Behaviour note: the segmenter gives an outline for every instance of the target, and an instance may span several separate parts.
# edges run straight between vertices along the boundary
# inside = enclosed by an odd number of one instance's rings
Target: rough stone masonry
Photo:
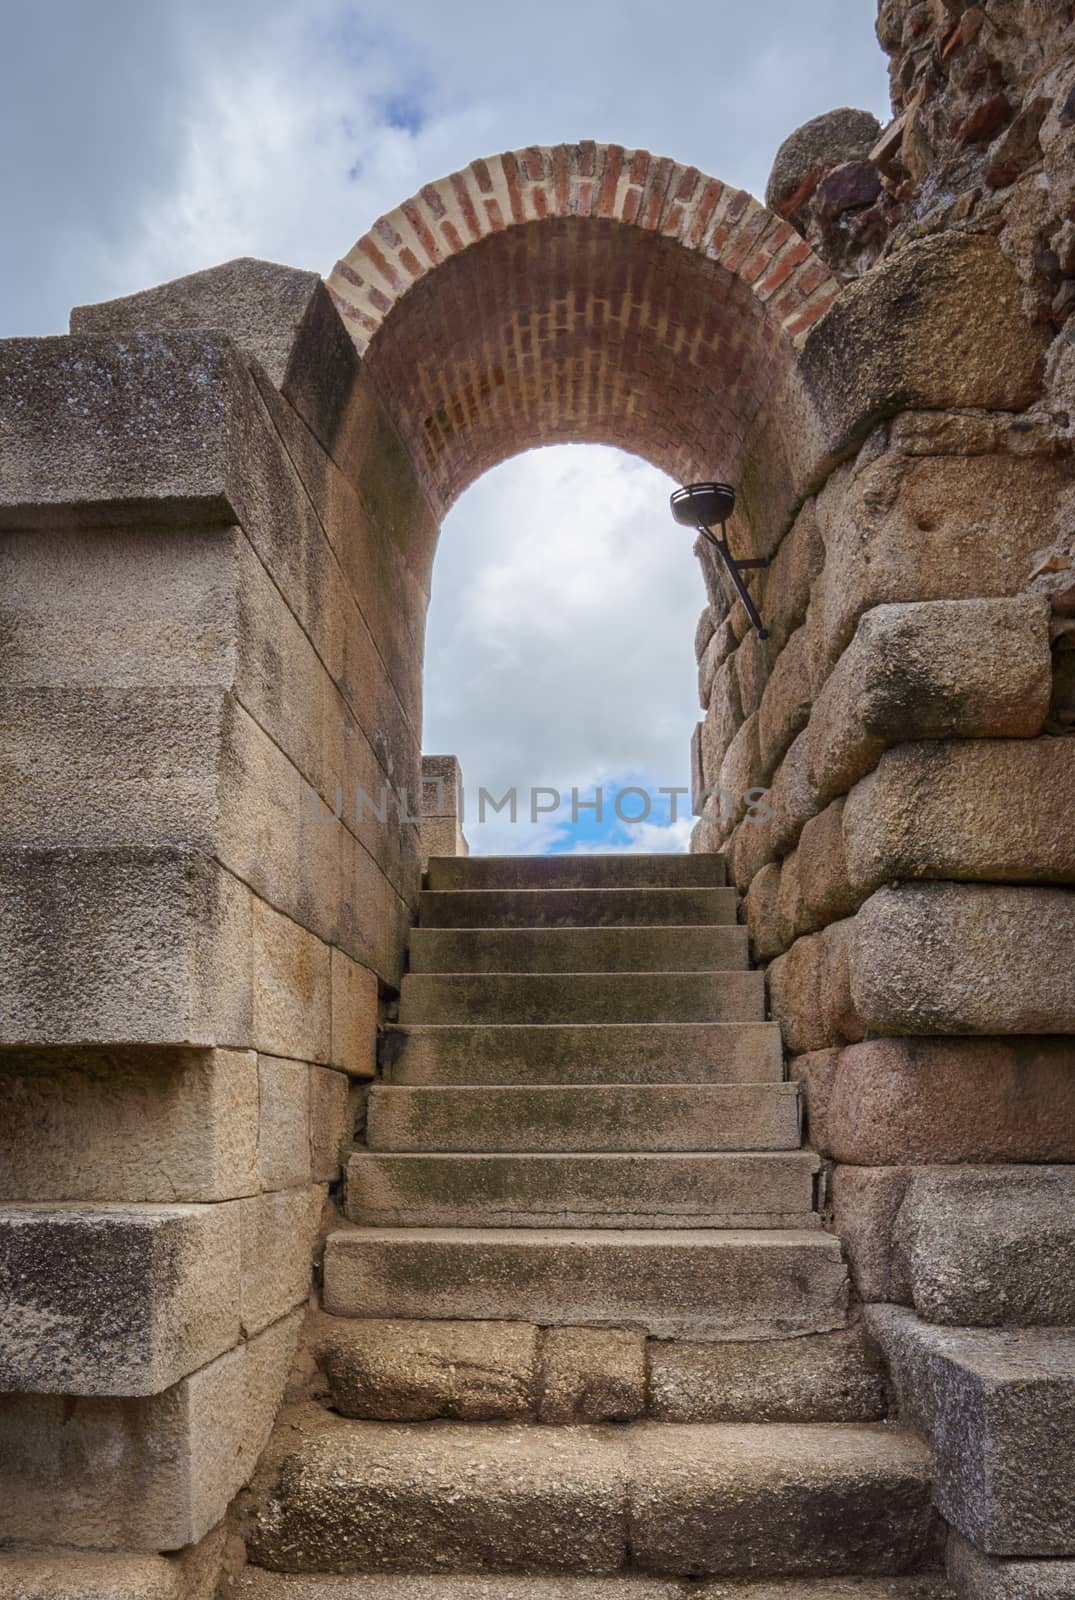
[[[381,218],[326,278],[244,260],[73,315],[69,337],[0,343],[0,715],[6,767],[0,802],[0,1594],[21,1600],[726,1600],[1070,1600],[1075,1593],[1075,1192],[1075,758],[1075,20],[1068,0],[882,0],[877,35],[891,62],[893,120],[844,108],[797,131],[778,153],[765,205],[692,166],[598,142],[528,149],[474,162]],[[692,855],[569,862],[465,860],[451,795],[422,826],[396,807],[333,816],[336,793],[420,792],[421,644],[439,521],[460,490],[510,452],[572,438],[635,449],[680,480],[730,478],[739,491],[732,546],[772,561],[750,581],[770,636],[758,640],[704,553]],[[720,810],[717,790],[769,789],[766,820]]]

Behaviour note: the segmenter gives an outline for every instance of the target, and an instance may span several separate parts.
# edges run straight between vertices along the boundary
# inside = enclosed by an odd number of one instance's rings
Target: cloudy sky
[[[327,272],[373,221],[426,182],[497,150],[592,137],[672,155],[761,196],[779,142],[806,118],[848,103],[887,116],[886,64],[873,36],[874,0],[544,0],[540,6],[486,0],[143,0],[0,0],[0,335],[62,333],[72,304],[113,297],[243,254]],[[462,498],[446,523],[435,573],[427,656],[426,750],[458,753],[474,808],[479,788],[520,787],[520,821],[467,819],[473,846],[480,850],[685,849],[690,822],[672,820],[656,789],[687,784],[689,734],[698,715],[692,638],[704,594],[687,536],[675,534],[665,506],[669,483],[645,463],[596,446],[533,451],[492,471]],[[613,795],[629,784],[655,793],[649,820],[629,828],[616,820]],[[567,797],[561,812],[528,826],[530,786],[553,786]],[[590,799],[597,785],[605,790],[605,818],[571,821],[571,788]],[[643,802],[631,795],[620,806],[630,816]]]

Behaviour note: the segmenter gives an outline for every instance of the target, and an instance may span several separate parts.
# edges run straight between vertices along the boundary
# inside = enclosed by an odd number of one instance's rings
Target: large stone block
[[[761,699],[758,714],[759,765],[767,779],[771,778],[792,741],[808,722],[813,698],[809,672],[809,637],[805,627],[800,627],[791,636],[777,658]]]
[[[831,1140],[829,1130],[829,1111],[842,1052],[839,1047],[830,1047],[794,1056],[788,1062],[788,1077],[800,1085],[804,1138],[818,1153],[831,1154]]]
[[[773,1018],[779,1022],[786,1047],[793,1054],[806,1053],[842,1043],[856,1042],[863,1037],[864,1028],[851,987],[849,957],[854,945],[856,926],[854,918],[830,924],[821,932],[798,939],[769,968],[768,981]]]
[[[823,803],[809,773],[809,727],[793,740],[773,779],[768,795],[768,804],[772,812],[771,822],[766,830],[768,847],[773,855],[784,856],[794,848],[806,822],[822,809]]]
[[[825,564],[812,592],[810,629],[818,666],[834,662],[851,638],[858,618],[873,606],[889,603],[1018,595],[1026,589],[1070,473],[1056,463],[1001,454],[970,458],[956,454],[914,460],[895,452],[877,456],[868,445],[855,470],[845,468],[833,475],[818,501],[826,547]]]
[[[233,344],[223,335],[172,333],[6,340],[0,343],[0,483],[0,527],[49,528],[135,524],[223,526],[236,520],[229,490],[229,428],[236,395],[252,383]]]
[[[1075,1043],[1065,1038],[871,1039],[841,1051],[824,1113],[824,1149],[839,1161],[861,1166],[947,1162],[1075,1162]],[[809,1090],[814,1143],[818,1143]]]
[[[259,898],[252,902],[254,989],[253,1001],[255,1038],[259,1049],[269,1055],[327,1063],[331,1054],[331,1008],[330,947]]]
[[[812,931],[836,920],[850,917],[863,897],[850,882],[844,836],[844,800],[838,798],[804,825],[796,852],[801,900],[802,931]]]
[[[884,1034],[1046,1034],[1075,1032],[1075,965],[1065,956],[1075,942],[1075,891],[1061,889],[926,883],[878,889],[852,920],[853,935],[849,944],[850,988],[855,1010],[866,1028]]]
[[[913,1176],[894,1222],[894,1250],[904,1263],[913,1303],[920,1315],[935,1323],[982,1326],[1075,1325],[1075,1166],[1000,1166],[919,1169]]]
[[[348,1078],[340,1072],[315,1066],[309,1066],[310,1169],[313,1182],[334,1182],[338,1180],[347,1150],[354,1137],[355,1118],[352,1114]]]
[[[84,1398],[7,1394],[0,1399],[0,1533],[7,1540],[39,1545],[44,1529],[56,1543],[92,1549],[155,1553],[181,1549],[199,1540],[221,1520],[230,1501],[248,1480],[269,1436],[302,1324],[302,1313],[293,1314],[157,1395],[131,1398]]]
[[[311,1283],[313,1248],[325,1192],[317,1185],[262,1194],[239,1202],[241,1225],[241,1310],[244,1335],[251,1337],[307,1300]]]
[[[888,880],[917,878],[1056,883],[1075,882],[1075,837],[1071,828],[1070,797],[1075,791],[1075,740],[1068,738],[980,739],[902,745],[883,754],[876,770],[855,787],[847,798],[845,825],[848,875],[860,899]]]
[[[270,1482],[256,1494],[245,1532],[249,1555],[259,1566],[280,1572],[413,1573],[427,1565],[434,1547],[438,1574],[466,1572],[615,1574],[624,1563],[627,1470],[618,1430],[578,1427],[568,1431],[507,1424],[475,1430],[472,1425],[446,1422],[400,1424],[347,1421],[310,1408],[292,1416],[288,1451]]]
[[[1075,1446],[1075,1334],[1070,1330],[1028,1330],[938,1329],[900,1307],[876,1306],[867,1310],[868,1326],[884,1352],[897,1394],[901,1419],[929,1434],[932,1443],[935,1504],[948,1522],[985,1551],[997,1555],[1064,1556],[1075,1549],[1075,1498],[1071,1493],[1070,1468]]]
[[[808,337],[802,355],[802,371],[830,450],[841,454],[879,418],[903,408],[938,409],[948,407],[1022,410],[1037,398],[1043,355],[1043,337],[1023,316],[1019,278],[992,237],[948,232],[912,242],[845,289]]]
[[[173,1556],[108,1553],[57,1548],[44,1548],[0,1555],[0,1591],[10,1600],[214,1600],[228,1532],[222,1523],[191,1548]]]
[[[948,1575],[958,1600],[1075,1600],[1075,1560],[1003,1560],[987,1555],[973,1544],[953,1533],[948,1545]]]
[[[319,1359],[327,1374],[334,1408],[344,1416],[387,1421],[421,1421],[440,1417],[473,1421],[508,1420],[532,1416],[537,1392],[539,1329],[528,1323],[490,1322],[347,1320],[326,1317],[320,1320],[314,1336]]]
[[[378,1013],[378,983],[374,973],[352,961],[342,951],[334,949],[331,954],[331,1064],[356,1077],[369,1078],[375,1074]]]
[[[757,1576],[900,1572],[920,1563],[928,1543],[931,1525],[928,1449],[911,1431],[876,1425],[818,1425],[645,1425],[643,1447],[633,1461],[628,1527],[632,1562],[644,1572]]]
[[[1040,597],[1026,596],[1008,600],[933,601],[876,607],[861,619],[854,638],[816,700],[805,734],[808,777],[821,805],[852,787],[876,765],[886,746],[911,740],[998,737],[1029,737],[1039,732],[1048,713],[1051,679],[1047,602]]]
[[[277,385],[282,383],[293,344],[312,297],[321,283],[317,274],[251,258],[239,258],[132,295],[72,309],[70,323],[73,335],[124,335],[217,330],[228,335],[235,343],[258,359]]]
[[[0,1214],[0,1276],[4,1285],[4,1305],[0,1317],[0,1391],[100,1396],[156,1394],[236,1344],[239,1337],[239,1220],[236,1203],[216,1206],[72,1206],[29,1204],[6,1206]]]
[[[0,852],[0,1044],[17,1045],[93,1043],[245,1046],[251,1042],[252,1010],[250,900],[246,889],[206,857],[174,849],[114,851],[49,850]]]
[[[256,1192],[259,1185],[257,1139],[259,1074],[253,1052],[119,1050],[0,1051],[0,1161],[5,1199],[32,1201],[218,1201]]]
[[[847,1422],[881,1420],[886,1413],[882,1367],[865,1344],[859,1327],[811,1337],[755,1343],[694,1344],[681,1342],[652,1342],[648,1345],[650,1416],[668,1422],[725,1422],[781,1423]]]
[[[267,1191],[309,1184],[311,1175],[310,1078],[312,1069],[307,1063],[262,1055],[258,1059],[258,1150],[261,1187]]]

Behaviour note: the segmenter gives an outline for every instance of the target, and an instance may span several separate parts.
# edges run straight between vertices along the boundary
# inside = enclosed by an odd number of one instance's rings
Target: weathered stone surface
[[[784,947],[778,912],[778,900],[781,878],[781,866],[771,861],[760,868],[751,880],[745,902],[745,912],[750,935],[751,954],[755,962],[761,964],[770,961],[782,951]]]
[[[615,1573],[623,1563],[626,1478],[618,1431],[578,1428],[567,1431],[506,1425],[475,1434],[473,1426],[449,1423],[401,1425],[349,1422],[312,1409],[292,1418],[287,1450],[268,1490],[257,1497],[246,1533],[248,1552],[259,1565],[279,1571],[412,1572],[427,1569],[434,1536],[439,1573],[477,1570]]]
[[[257,1141],[258,1079],[256,1058],[252,1052],[208,1051],[6,1051],[0,1054],[0,1160],[7,1195],[28,1201],[217,1201],[255,1192],[259,1186]]]
[[[630,1548],[636,1568],[674,1574],[847,1570],[882,1573],[916,1564],[925,1553],[930,1527],[927,1451],[921,1442],[899,1429],[859,1426],[796,1428],[639,1424],[621,1428],[501,1428],[481,1430],[480,1450],[473,1427],[457,1424],[393,1426],[345,1422],[310,1409],[289,1415],[289,1441],[252,1506],[245,1537],[252,1560],[275,1571],[420,1572],[435,1528],[440,1571],[618,1574]],[[837,1501],[841,1514],[822,1520],[807,1512],[821,1494]],[[757,1507],[779,1505],[784,1514],[770,1517]]]
[[[877,1425],[647,1425],[640,1431],[643,1442],[632,1472],[628,1534],[633,1562],[644,1571],[706,1574],[828,1573],[852,1570],[861,1574],[902,1571],[919,1561],[928,1543],[931,1521],[928,1449],[910,1432]],[[816,1513],[822,1500],[828,1509],[824,1517]]]
[[[793,1085],[765,1083],[746,1085],[584,1085],[408,1087],[374,1084],[368,1100],[366,1143],[370,1150],[404,1152],[574,1152],[798,1150],[799,1142],[797,1095]]]
[[[541,1389],[538,1420],[547,1424],[626,1422],[640,1416],[646,1407],[646,1368],[645,1341],[641,1333],[617,1328],[558,1327],[549,1329],[543,1338],[541,1360]]]
[[[910,1304],[912,1296],[906,1262],[897,1255],[893,1241],[894,1226],[914,1169],[906,1167],[858,1167],[838,1163],[832,1174],[834,1225],[846,1251],[853,1285],[859,1298],[865,1302],[884,1301]]]
[[[0,1042],[6,1045],[131,1044],[249,1046],[252,1042],[251,908],[247,890],[205,857],[173,849],[114,851],[49,850],[0,852],[0,945],[6,953],[0,972]]]
[[[706,716],[701,725],[700,744],[701,770],[704,788],[715,788],[720,782],[721,768],[730,747],[744,719],[732,659],[728,659],[716,671],[712,681]]]
[[[804,215],[804,209],[824,175],[843,163],[868,156],[881,132],[881,127],[873,113],[844,107],[811,119],[788,137],[778,150],[766,189],[766,205],[798,226]]]
[[[865,1345],[860,1329],[853,1329],[799,1339],[743,1344],[649,1343],[649,1414],[657,1420],[672,1422],[703,1422],[802,1423],[872,1421],[885,1416],[883,1369]]]
[[[768,800],[772,813],[771,825],[766,829],[766,843],[772,854],[783,856],[793,849],[806,822],[820,810],[824,803],[811,779],[808,768],[809,752],[807,728],[794,739],[774,777],[769,791]]]
[[[219,330],[261,361],[277,386],[282,383],[295,336],[321,279],[316,274],[251,258],[239,258],[127,297],[74,308],[70,318],[71,333],[81,335],[124,335]]]
[[[788,948],[805,928],[805,922],[798,852],[796,848],[782,863],[776,901],[776,919],[778,936],[781,950]]]
[[[260,1051],[270,1055],[326,1063],[330,1057],[331,1009],[330,949],[321,940],[258,898],[252,903],[252,924],[254,980],[254,1029]]]
[[[386,1030],[383,1065],[386,1083],[423,1085],[554,1084],[778,1083],[783,1077],[779,1029],[770,1022],[714,1024],[517,1025],[391,1026]]]
[[[403,980],[399,1020],[404,1024],[501,1024],[665,1022],[741,1022],[762,1020],[764,1007],[763,978],[758,972],[741,971],[718,973],[463,974],[407,974]]]
[[[825,565],[811,593],[809,628],[814,658],[815,686],[849,643],[861,614],[879,604],[1017,596],[1026,589],[1067,480],[1067,470],[1053,462],[1001,454],[969,457],[950,454],[927,457],[875,452],[869,439],[856,462],[836,470],[819,497],[818,507],[825,540]]]
[[[734,925],[736,921],[736,893],[727,887],[663,887],[553,888],[535,892],[535,888],[423,890],[419,902],[419,920],[425,928],[523,928]],[[691,861],[706,860],[723,862],[722,858],[703,851],[690,856]]]
[[[443,1153],[390,1153],[358,1150],[350,1157],[347,1170],[347,1214],[353,1221],[377,1227],[571,1228],[764,1228],[812,1225],[814,1157],[797,1149],[771,1152]]]
[[[850,917],[863,897],[850,882],[844,835],[844,802],[842,798],[833,802],[804,825],[796,852],[801,900],[801,918],[803,931],[812,931],[834,921]]]
[[[948,1544],[948,1574],[958,1600],[1075,1600],[1075,1560],[1005,1560],[991,1557],[954,1533]]]
[[[842,451],[880,417],[906,406],[922,409],[957,407],[1021,410],[1036,399],[1042,367],[1043,340],[1022,315],[1018,277],[992,237],[952,233],[912,241],[847,288],[813,330],[803,350],[802,370],[832,449]]]
[[[793,1054],[806,1053],[842,1043],[856,1042],[863,1037],[864,1025],[851,985],[849,960],[857,934],[855,918],[829,924],[822,932],[800,938],[767,971],[772,1015],[780,1024],[786,1048]]]
[[[883,1350],[896,1389],[901,1420],[926,1432],[932,1443],[935,1502],[946,1520],[982,1549],[996,1555],[1064,1556],[1075,1546],[1075,1502],[1071,1496],[1070,1465],[1075,1447],[1075,1335],[1069,1330],[937,1329],[901,1307],[877,1306],[867,1309],[868,1326]]]
[[[775,852],[772,842],[773,828],[772,792],[770,790],[758,807],[754,820],[746,819],[734,830],[725,847],[730,873],[739,892],[745,895],[758,871],[773,860]]]
[[[751,790],[764,788],[765,776],[761,768],[758,747],[758,715],[754,711],[746,718],[729,747],[720,768],[719,784],[722,794],[708,801],[705,816],[720,800],[719,814],[725,823],[725,831],[729,833],[733,824],[746,810],[749,803],[746,797]]]
[[[894,1249],[905,1265],[915,1309],[929,1321],[954,1325],[1025,1326],[1075,1324],[1075,1168],[1068,1166],[1000,1166],[921,1169],[914,1174],[894,1224]]]
[[[246,1567],[233,1581],[235,1587],[227,1592],[237,1600],[951,1600],[951,1590],[935,1575],[879,1578],[772,1579],[752,1583],[736,1579],[707,1582],[649,1580],[637,1575],[620,1578],[567,1578],[529,1575],[468,1577],[462,1576],[309,1576],[276,1574],[257,1567]],[[1043,1591],[1044,1600],[1072,1600],[1068,1592]],[[1031,1600],[1020,1590],[1012,1600]],[[988,1600],[1007,1600],[994,1595],[991,1590]]]
[[[1058,889],[929,883],[879,889],[852,919],[853,936],[849,944],[850,988],[855,1010],[866,1028],[882,1033],[923,1034],[1042,1034],[1075,1032],[1075,966],[1063,956],[1075,940],[1075,891]]]
[[[349,959],[341,950],[333,949],[331,953],[331,1063],[358,1078],[371,1078],[375,1071],[378,1010],[378,982],[374,973]]]
[[[313,1182],[333,1182],[338,1179],[345,1151],[354,1137],[354,1120],[351,1113],[348,1079],[341,1073],[310,1065],[309,1070],[310,1143],[310,1169]]]
[[[770,780],[794,738],[807,724],[812,703],[812,688],[809,669],[810,638],[806,627],[799,627],[791,636],[777,658],[761,699],[758,711],[758,742],[760,771]]]
[[[317,1185],[268,1193],[239,1202],[241,1221],[241,1296],[243,1329],[248,1338],[305,1302],[309,1294],[314,1239],[320,1218],[324,1191]]]
[[[824,562],[824,547],[817,518],[815,501],[809,498],[800,509],[791,527],[779,544],[763,577],[761,613],[770,633],[773,648],[781,654],[805,618],[811,587]]]
[[[698,972],[742,970],[748,967],[747,937],[743,928],[715,924],[702,926],[508,929],[496,927],[467,929],[413,928],[409,942],[409,971],[413,973],[503,973]]]
[[[770,639],[760,640],[753,628],[744,637],[733,657],[740,704],[745,718],[754,715],[758,710],[777,652]]]
[[[181,1549],[199,1540],[220,1521],[231,1499],[247,1481],[268,1439],[303,1320],[299,1313],[274,1325],[249,1343],[237,1347],[160,1394],[137,1398],[69,1398],[39,1395],[4,1395],[0,1401],[0,1524],[4,1537],[30,1545],[40,1541],[43,1529],[59,1543],[92,1549],[155,1553]]]
[[[807,1113],[813,1142],[840,1161],[858,1165],[889,1165],[902,1163],[1075,1161],[1075,1048],[1067,1038],[872,1039],[840,1052],[825,1110],[823,1143],[818,1143],[813,1082],[806,1080]],[[792,1062],[792,1072],[803,1081],[798,1063]]]
[[[531,1416],[535,1403],[539,1329],[527,1323],[348,1320],[321,1318],[315,1337],[319,1358],[327,1373],[334,1408],[345,1416],[390,1421],[421,1421],[441,1417],[467,1421],[502,1420]]]
[[[228,1531],[222,1522],[199,1542],[174,1557],[43,1548],[0,1555],[0,1591],[7,1600],[214,1600]]]
[[[75,337],[6,340],[0,343],[0,390],[5,420],[0,462],[0,527],[122,526],[130,522],[220,526],[236,521],[228,487],[227,422],[235,394],[250,383],[236,350],[221,334],[168,333],[117,338]]]
[[[846,809],[847,871],[861,898],[885,881],[914,878],[1061,883],[1075,881],[1075,844],[1070,816],[1070,797],[1075,790],[1075,740],[1062,738],[1010,740],[987,739],[903,745],[884,754],[876,770],[851,791]]]
[[[305,1062],[283,1060],[269,1056],[259,1056],[258,1061],[259,1103],[258,1145],[261,1186],[265,1191],[310,1183],[310,1118],[309,1096],[310,1068]]]
[[[827,1155],[831,1153],[831,1137],[829,1129],[829,1111],[842,1052],[837,1046],[793,1056],[788,1063],[789,1077],[800,1085],[805,1138],[808,1143],[819,1152]]]
[[[796,1230],[712,1231],[409,1229],[342,1230],[328,1236],[325,1259],[325,1306],[332,1315],[346,1316],[467,1318],[643,1328],[654,1337],[704,1340],[769,1338],[832,1330],[846,1324],[847,1281],[838,1240],[820,1232]]]
[[[686,889],[714,889],[726,884],[725,863],[720,855],[620,853],[566,854],[538,856],[479,856],[467,858],[439,858],[429,862],[428,891],[522,891],[526,890],[573,891],[577,908],[591,903],[579,891]]]
[[[112,1206],[7,1205],[0,1214],[0,1275],[4,1284],[4,1308],[0,1316],[0,1390],[91,1396],[156,1394],[236,1344],[240,1330],[238,1295],[239,1244],[237,1203],[217,1206]]]
[[[862,618],[854,637],[816,701],[805,733],[808,776],[822,803],[846,791],[876,765],[886,745],[922,738],[935,739],[1031,736],[1040,731],[1048,713],[1051,679],[1047,610],[1041,597],[1026,596],[1008,600],[934,601],[877,607]]]

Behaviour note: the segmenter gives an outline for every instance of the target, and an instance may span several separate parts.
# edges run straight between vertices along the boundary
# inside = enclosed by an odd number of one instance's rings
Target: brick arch
[[[375,224],[336,267],[327,282],[337,307],[418,465],[434,508],[441,515],[472,480],[508,456],[535,445],[574,440],[615,444],[646,457],[676,477],[736,474],[752,423],[778,375],[795,364],[797,347],[838,291],[831,273],[793,228],[746,193],[671,160],[609,144],[585,143],[519,151],[480,161],[432,185]]]

